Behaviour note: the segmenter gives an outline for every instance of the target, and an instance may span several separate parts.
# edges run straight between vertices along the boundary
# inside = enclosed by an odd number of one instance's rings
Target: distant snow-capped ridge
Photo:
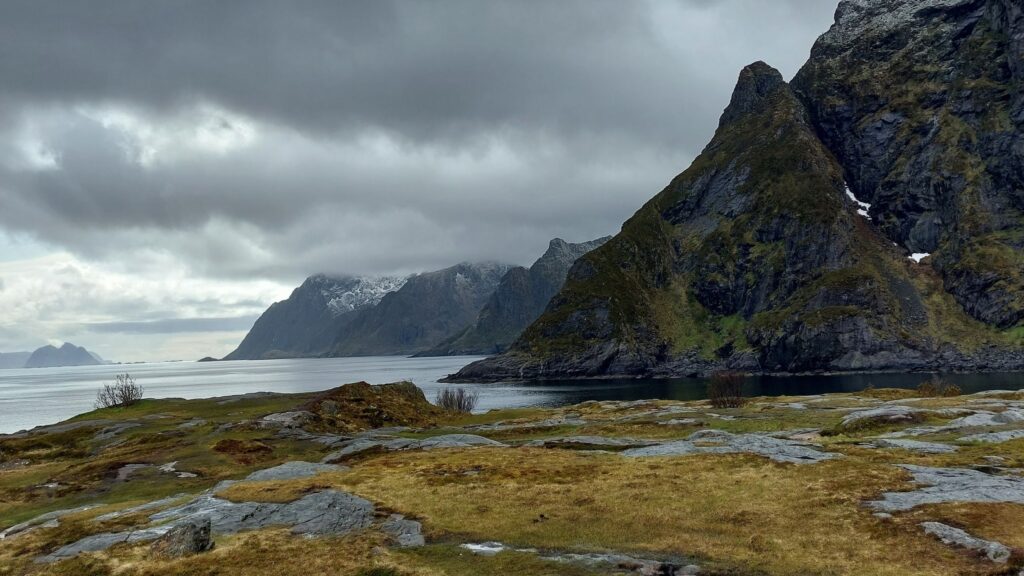
[[[387,294],[398,290],[404,286],[408,278],[392,276],[372,277],[350,277],[340,278],[318,275],[311,279],[319,285],[320,292],[330,313],[337,316],[363,308],[376,305]]]

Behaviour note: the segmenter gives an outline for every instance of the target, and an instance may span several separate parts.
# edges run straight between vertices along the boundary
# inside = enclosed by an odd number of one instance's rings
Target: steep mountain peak
[[[724,125],[734,122],[744,116],[764,109],[773,96],[779,89],[786,88],[787,84],[779,71],[762,61],[758,61],[745,67],[740,73],[738,82],[732,95],[731,102],[722,115],[720,124]]]
[[[534,263],[534,267],[547,262],[556,262],[566,267],[566,269],[581,256],[600,246],[612,238],[610,235],[590,241],[579,243],[571,243],[559,238],[552,239],[546,252]]]

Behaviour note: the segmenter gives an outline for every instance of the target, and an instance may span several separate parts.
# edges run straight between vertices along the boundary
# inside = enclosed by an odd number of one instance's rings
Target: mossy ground
[[[91,520],[99,514],[179,493],[196,493],[218,482],[289,460],[317,461],[329,449],[313,442],[286,439],[249,423],[263,415],[308,404],[311,394],[242,399],[226,404],[215,401],[150,401],[122,411],[102,411],[78,417],[75,422],[99,419],[139,422],[110,445],[95,442],[97,427],[0,441],[5,460],[28,463],[0,471],[0,528],[51,510],[93,503],[96,508],[64,518],[58,527],[42,528],[0,542],[0,574],[286,574],[386,574],[465,575],[481,573],[583,575],[609,572],[577,564],[544,560],[536,554],[506,551],[492,558],[473,555],[458,544],[496,540],[516,547],[563,552],[623,552],[638,557],[698,562],[709,574],[997,574],[1002,568],[922,534],[920,521],[941,521],[1014,547],[1024,547],[1019,527],[1024,505],[962,503],[923,507],[883,520],[863,505],[884,492],[914,489],[910,477],[897,464],[970,467],[998,455],[1010,469],[1024,467],[1024,439],[1000,444],[960,444],[956,453],[935,455],[865,446],[865,440],[885,431],[922,422],[850,429],[812,440],[843,458],[811,465],[782,464],[750,454],[631,458],[616,453],[521,447],[526,440],[563,435],[593,435],[661,440],[687,437],[698,429],[714,428],[738,433],[836,429],[848,411],[890,401],[930,410],[970,405],[969,397],[915,398],[911,391],[872,390],[860,395],[839,394],[822,397],[754,399],[742,408],[715,410],[704,402],[586,403],[565,408],[509,410],[470,416],[440,415],[436,425],[404,433],[417,438],[452,432],[474,432],[508,443],[511,447],[374,454],[350,463],[352,469],[299,480],[237,484],[218,495],[237,501],[292,501],[312,491],[334,487],[371,499],[383,511],[399,512],[422,522],[430,545],[417,549],[392,549],[378,532],[365,532],[342,538],[298,539],[279,529],[217,537],[217,548],[211,553],[174,561],[150,556],[147,544],[122,546],[50,565],[33,564],[35,557],[94,532],[123,529],[146,520],[143,513],[100,524]],[[177,460],[177,469],[198,473],[197,478],[181,478],[149,468],[120,483],[111,474],[124,463],[164,463]],[[271,450],[252,460],[212,449],[224,440],[265,444]],[[953,442],[962,432],[936,432],[919,439]],[[554,417],[586,424],[532,427]],[[200,413],[207,423],[183,428],[179,427]],[[953,417],[932,415],[922,424],[942,424]],[[692,418],[698,423],[666,425],[667,420]],[[502,430],[479,430],[478,425],[505,424]],[[39,487],[56,482],[67,489],[52,491]],[[1024,400],[1024,395],[1010,393],[1003,401]]]

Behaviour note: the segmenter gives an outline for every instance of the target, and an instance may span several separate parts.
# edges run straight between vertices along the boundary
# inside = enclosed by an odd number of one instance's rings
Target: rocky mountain
[[[63,367],[72,366],[87,366],[102,364],[85,348],[76,346],[70,343],[65,343],[59,348],[49,345],[36,349],[25,362],[24,367],[29,368]]]
[[[725,367],[764,372],[912,369],[1024,369],[1020,307],[1022,210],[1021,129],[1021,9],[1009,0],[848,0],[840,3],[835,26],[816,43],[811,59],[790,87],[777,72],[761,62],[745,68],[713,139],[691,166],[625,223],[620,234],[573,265],[565,285],[542,316],[503,355],[465,367],[454,380],[595,376],[700,374]]]
[[[384,296],[401,288],[406,283],[406,278],[392,277],[336,277],[317,275],[305,280],[303,284],[294,290],[288,299],[274,304],[259,318],[237,349],[223,359],[228,360],[306,357],[322,355],[332,347],[342,329],[353,319],[356,312],[377,305]]]
[[[32,354],[31,352],[16,352],[12,353],[0,353],[0,369],[13,369],[24,368],[26,362]]]
[[[856,197],[870,204],[872,219],[885,235],[913,253],[932,254],[930,265],[941,275],[945,287],[972,317],[1005,330],[1024,324],[1024,53],[1024,5],[1018,0],[850,0],[840,3],[834,26],[816,42],[810,60],[793,82],[822,139],[845,167],[850,188]]]
[[[410,354],[424,351],[451,337],[474,321],[511,266],[497,263],[463,263],[443,270],[411,276],[400,289],[385,295],[377,305],[360,311],[341,329],[329,351],[331,356],[353,356]]]
[[[578,258],[607,242],[612,237],[605,237],[596,240],[580,243],[569,243],[559,238],[552,239],[547,250],[530,268],[515,267],[507,272],[481,311],[475,322],[455,336],[425,352],[419,356],[476,355],[504,352],[526,327],[541,315],[550,300],[562,287],[569,269]]]

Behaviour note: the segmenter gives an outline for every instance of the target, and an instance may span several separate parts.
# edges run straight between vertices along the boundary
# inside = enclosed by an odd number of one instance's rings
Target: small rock
[[[425,545],[425,539],[422,533],[422,526],[419,522],[406,519],[403,515],[393,514],[381,526],[382,531],[394,537],[400,547],[417,547]]]
[[[148,464],[127,464],[118,469],[115,480],[119,482],[123,482],[128,481],[135,472],[150,467]]]
[[[211,538],[211,523],[208,518],[189,521],[177,525],[155,541],[151,548],[152,552],[171,558],[175,558],[193,555],[210,550],[215,546]]]
[[[290,412],[274,413],[262,417],[259,421],[260,426],[265,427],[288,427],[295,428],[300,427],[312,421],[316,417],[313,413],[306,411],[292,411]]]

